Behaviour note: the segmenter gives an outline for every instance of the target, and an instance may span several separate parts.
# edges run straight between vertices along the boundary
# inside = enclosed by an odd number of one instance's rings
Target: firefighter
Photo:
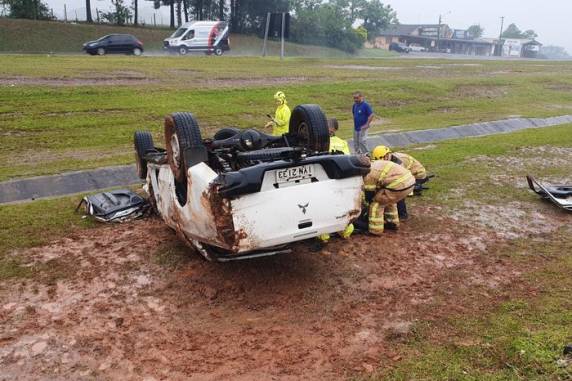
[[[415,179],[409,170],[400,165],[390,161],[383,159],[387,153],[386,147],[377,146],[372,153],[372,161],[370,173],[364,177],[364,183],[365,199],[368,206],[368,230],[370,234],[377,235],[381,235],[385,228],[397,230],[399,226],[399,217],[396,204],[400,201],[405,199],[412,190],[415,184]]]
[[[425,167],[416,159],[409,154],[397,152],[393,152],[387,147],[382,145],[375,148],[379,150],[378,154],[382,154],[385,152],[382,159],[391,161],[401,165],[410,171],[415,178],[415,185],[414,190],[416,194],[420,194],[424,183],[428,181],[427,173]],[[398,203],[399,218],[403,220],[407,219],[408,215],[406,207],[405,200]]]
[[[274,99],[277,107],[276,109],[274,118],[265,125],[266,129],[272,127],[272,136],[281,136],[284,134],[288,133],[289,127],[289,123],[291,115],[291,111],[287,104],[286,97],[283,91],[279,91],[274,94]]]
[[[340,153],[349,155],[350,151],[348,143],[344,140],[336,136],[336,133],[339,127],[338,122],[336,118],[328,119],[328,126],[330,138],[330,152],[335,153]]]
[[[350,154],[349,146],[347,142],[339,137],[335,136],[335,134],[338,129],[338,122],[336,118],[332,118],[328,120],[328,126],[330,137],[330,152],[334,153],[343,154]],[[352,234],[354,230],[354,226],[351,222],[344,230],[337,234],[344,239],[349,239]],[[321,234],[318,238],[323,244],[327,243],[330,238],[330,234]]]

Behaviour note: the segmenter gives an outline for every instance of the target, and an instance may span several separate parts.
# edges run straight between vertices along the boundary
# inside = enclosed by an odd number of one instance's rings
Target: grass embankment
[[[535,117],[566,114],[572,111],[572,63],[502,62],[468,62],[401,60],[356,60],[288,59],[282,62],[275,58],[227,57],[92,57],[2,56],[0,60],[0,146],[0,180],[132,162],[132,135],[135,130],[148,129],[154,133],[157,143],[161,144],[163,116],[174,111],[193,111],[199,120],[204,136],[210,136],[216,128],[232,125],[244,128],[262,126],[266,121],[265,114],[273,111],[272,94],[279,89],[286,92],[290,104],[319,103],[328,115],[340,119],[342,138],[351,136],[351,92],[361,88],[383,121],[372,128],[372,132],[434,128],[505,118],[516,115]]]
[[[69,23],[0,18],[0,52],[25,53],[79,53],[84,43],[112,33],[132,34],[144,43],[144,48],[147,53],[163,53],[163,40],[172,34],[173,30],[166,27],[149,27],[117,26],[101,24]],[[285,46],[286,56],[326,57],[358,57],[362,56],[371,58],[378,57],[394,56],[395,54],[380,49],[364,49],[353,55],[347,53],[337,49],[308,45],[304,45],[287,42]],[[231,39],[231,55],[260,55],[262,50],[262,39],[254,36],[232,34]],[[280,55],[280,43],[271,39],[267,46],[269,55]]]
[[[508,253],[509,257],[540,256],[546,258],[546,263],[541,269],[526,275],[519,288],[528,290],[497,307],[490,314],[467,316],[450,316],[441,321],[418,326],[415,334],[403,344],[395,343],[405,358],[392,371],[385,370],[367,380],[480,380],[572,380],[572,359],[563,355],[563,346],[572,343],[572,301],[570,297],[572,286],[572,260],[569,236],[565,234],[557,234],[548,242],[527,244]]]

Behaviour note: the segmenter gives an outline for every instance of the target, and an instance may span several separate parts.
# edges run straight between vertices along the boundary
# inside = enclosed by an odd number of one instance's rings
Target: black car
[[[120,54],[133,54],[137,56],[141,55],[143,52],[143,43],[133,36],[128,34],[109,34],[97,40],[88,42],[83,45],[83,49],[90,55]]]
[[[401,53],[409,53],[411,50],[408,46],[402,43],[398,43],[394,42],[389,45],[389,50]]]

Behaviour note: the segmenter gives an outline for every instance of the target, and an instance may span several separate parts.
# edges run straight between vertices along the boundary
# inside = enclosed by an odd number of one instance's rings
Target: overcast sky
[[[515,23],[521,30],[534,29],[539,35],[538,40],[546,45],[557,45],[565,47],[572,55],[572,35],[567,28],[572,21],[572,0],[546,0],[542,1],[524,0],[408,0],[388,0],[383,2],[392,6],[397,12],[398,18],[402,24],[422,23],[438,23],[439,14],[443,15],[443,22],[454,28],[463,29],[475,23],[479,23],[485,30],[484,37],[498,37],[500,29],[500,17],[505,16],[505,27],[511,23]],[[68,12],[68,18],[75,18],[76,9],[80,19],[85,19],[85,0],[45,0],[53,10],[58,17],[63,18],[63,3],[67,4]],[[165,7],[159,11],[154,10],[152,2],[140,0],[140,16],[146,23],[151,23],[155,12],[157,23],[169,24],[169,9]],[[110,10],[110,0],[92,0],[92,7],[104,10]]]

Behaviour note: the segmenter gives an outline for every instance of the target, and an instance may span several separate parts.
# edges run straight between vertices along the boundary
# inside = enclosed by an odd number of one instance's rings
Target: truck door
[[[182,45],[185,45],[190,48],[193,46],[195,38],[195,31],[194,29],[190,29],[182,38]]]

